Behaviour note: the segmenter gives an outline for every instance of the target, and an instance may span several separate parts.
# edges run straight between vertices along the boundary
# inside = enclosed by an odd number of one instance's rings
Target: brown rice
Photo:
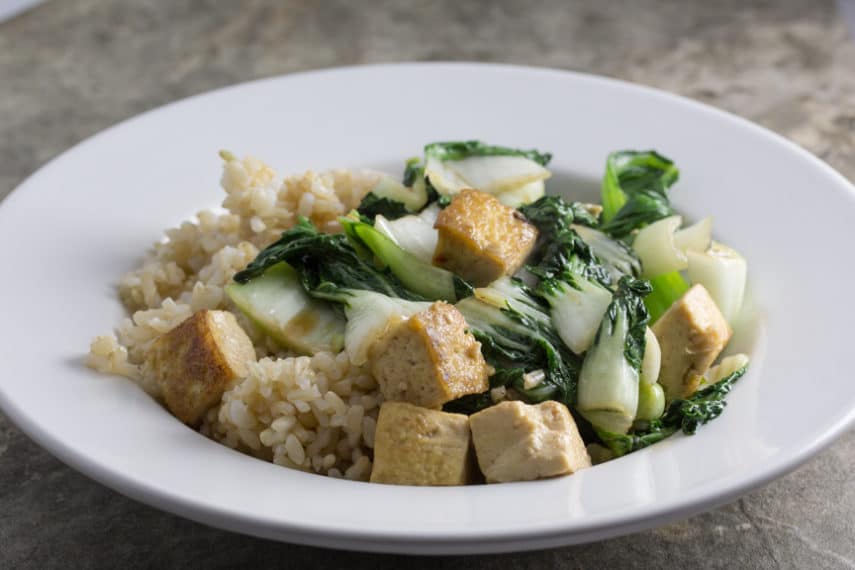
[[[167,231],[164,239],[155,244],[138,269],[123,276],[119,282],[119,297],[132,315],[120,322],[114,334],[94,338],[86,363],[97,371],[128,376],[156,398],[158,388],[143,364],[152,341],[201,309],[231,310],[253,341],[259,361],[250,365],[248,374],[224,394],[221,404],[208,412],[200,432],[231,447],[284,466],[352,479],[367,480],[371,467],[370,456],[380,396],[373,379],[364,369],[351,365],[345,354],[318,353],[312,357],[290,355],[251,323],[233,307],[224,292],[224,286],[264,247],[297,222],[298,215],[309,218],[325,232],[340,231],[337,218],[354,208],[383,174],[377,172],[340,170],[279,178],[272,168],[255,158],[239,159],[223,151],[224,167],[221,184],[227,195],[222,204],[226,212],[200,211],[195,218]]]

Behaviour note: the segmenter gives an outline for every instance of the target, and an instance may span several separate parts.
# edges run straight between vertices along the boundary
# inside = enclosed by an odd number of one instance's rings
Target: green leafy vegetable
[[[665,397],[664,390],[660,384],[644,382],[642,378],[639,384],[639,393],[638,406],[636,414],[636,420],[646,420],[651,421],[660,418],[664,412],[665,406]]]
[[[469,415],[495,405],[489,390],[486,392],[466,395],[454,400],[450,401],[443,405],[442,410],[449,413],[455,413]]]
[[[578,224],[595,228],[599,222],[581,202],[569,202],[558,196],[544,196],[533,203],[520,207],[520,212],[534,225],[538,228],[541,236],[548,240],[561,232],[570,228],[571,224]]]
[[[404,250],[388,237],[366,222],[343,218],[341,222],[348,237],[355,245],[367,248],[396,276],[404,286],[425,298],[432,300],[440,299],[452,302],[471,294],[472,290],[471,286],[458,276],[451,272],[421,260],[415,255]]]
[[[436,206],[430,206],[417,215],[410,214],[391,221],[380,215],[375,217],[373,225],[377,230],[388,237],[404,250],[412,254],[426,263],[431,264],[433,259],[438,240],[438,231],[434,228],[440,209]]]
[[[299,273],[302,285],[311,296],[345,304],[352,290],[364,290],[377,292],[387,296],[422,302],[425,298],[408,290],[389,269],[378,269],[370,259],[360,256],[344,234],[326,234],[321,232],[308,220],[301,217],[297,225],[282,234],[281,238],[260,252],[248,266],[233,277],[236,282],[245,283],[260,275],[269,267],[283,261],[287,263]]]
[[[659,275],[649,280],[653,291],[645,298],[644,302],[650,315],[650,319],[651,323],[657,321],[667,309],[685,293],[689,289],[689,285],[685,280],[680,273],[676,271]]]
[[[561,236],[572,230],[586,243],[586,249],[591,252],[606,276],[605,280],[599,277],[597,279],[607,285],[614,285],[624,275],[638,276],[641,272],[641,266],[637,257],[627,245],[596,229],[598,221],[583,203],[569,202],[557,196],[546,196],[533,203],[520,208],[521,213],[534,225],[538,228],[540,235],[540,247],[536,248],[533,264],[539,264],[541,260],[549,257],[548,244],[554,243]]]
[[[466,188],[473,188],[495,195],[502,203],[515,207],[538,199],[544,192],[544,181],[551,174],[544,166],[552,155],[532,150],[523,150],[485,144],[479,141],[461,141],[432,143],[425,146],[423,175],[428,184],[442,195],[454,195]]]
[[[612,284],[610,275],[601,265],[589,246],[574,229],[566,229],[553,236],[550,241],[541,248],[540,257],[536,265],[529,266],[529,270],[541,278],[545,283],[539,289],[548,289],[552,280],[557,279],[564,279],[572,284],[576,276],[581,278],[598,282],[602,285],[607,287]]]
[[[552,399],[569,404],[575,401],[576,381],[580,359],[566,348],[552,325],[547,309],[523,283],[516,279],[503,278],[484,288],[476,289],[474,295],[457,303],[457,307],[464,316],[473,334],[481,343],[484,357],[497,371],[498,379],[492,380],[500,385],[514,385],[531,403]],[[536,370],[544,370],[543,380],[538,385],[526,388],[522,379],[524,374]]]
[[[424,167],[419,157],[413,157],[415,158],[408,159],[405,164],[405,169],[402,178],[402,185],[409,187],[413,187],[416,183],[424,178]]]
[[[360,204],[357,211],[367,218],[372,219],[379,214],[391,220],[393,220],[407,215],[410,213],[402,202],[395,201],[387,197],[379,197],[373,193],[368,193],[363,199]]]
[[[571,227],[585,242],[599,261],[610,275],[613,283],[617,283],[623,275],[628,275],[639,278],[642,269],[640,261],[634,251],[622,241],[615,239],[596,229],[584,225],[574,224]]]
[[[674,215],[656,221],[638,230],[633,237],[632,248],[642,263],[642,276],[647,279],[667,273],[685,270],[687,266],[686,252],[677,247],[675,240],[676,231],[682,223],[682,218],[678,215]]]
[[[449,205],[452,197],[441,195],[425,176],[425,167],[420,158],[416,157],[410,159],[406,162],[405,169],[403,176],[403,184],[406,186],[418,187],[420,185],[424,186],[427,195],[427,199],[423,209],[435,204],[442,210]]]
[[[616,237],[622,237],[630,234],[633,230],[673,214],[673,210],[668,199],[666,191],[678,178],[679,172],[671,160],[653,151],[621,151],[610,154],[607,160],[606,171],[602,184],[603,220],[602,230]]]
[[[649,317],[642,298],[651,291],[648,283],[626,276],[621,279],[603,318],[593,344],[586,354],[579,377],[577,410],[598,429],[614,433],[626,433],[631,426],[637,411],[640,370],[645,349],[645,334]]]
[[[618,434],[598,429],[598,436],[618,457],[656,443],[681,430],[688,435],[694,434],[700,426],[720,416],[726,406],[726,397],[734,385],[745,373],[748,365],[747,363],[721,380],[697,392],[689,398],[672,401],[661,419],[648,422],[639,422],[643,425],[628,434]]]
[[[544,249],[540,264],[528,267],[529,271],[541,279],[535,292],[550,305],[551,320],[564,344],[573,352],[580,355],[590,347],[604,314],[612,299],[609,274],[598,262],[588,246],[573,229],[565,229],[553,238]]]
[[[426,158],[434,158],[441,161],[460,160],[475,156],[521,156],[534,161],[545,167],[553,156],[549,153],[542,153],[536,150],[523,150],[486,144],[476,140],[469,141],[445,142],[437,142],[426,145],[424,149]]]
[[[362,365],[367,361],[368,347],[382,334],[390,317],[408,317],[431,306],[427,299],[407,289],[401,281],[387,269],[378,269],[373,262],[373,256],[367,257],[360,255],[345,234],[326,234],[319,232],[310,221],[302,217],[295,227],[285,232],[279,240],[264,250],[242,271],[235,275],[235,281],[251,288],[258,280],[267,277],[266,270],[286,261],[297,272],[303,288],[313,297],[336,303],[343,311],[347,319],[344,329],[344,347],[353,363]],[[371,225],[363,224],[374,231]]]
[[[527,372],[522,368],[499,368],[490,378],[490,391],[478,394],[471,394],[446,403],[443,407],[444,411],[452,413],[472,414],[492,406],[496,403],[492,397],[491,391],[496,388],[503,387],[512,389],[528,403],[537,403],[552,399],[557,393],[550,383],[542,382],[531,387],[526,387],[527,377],[535,376],[545,378],[545,373],[539,369],[532,372]]]
[[[326,303],[310,297],[301,285],[299,275],[285,263],[277,263],[247,283],[229,283],[225,288],[225,292],[238,308],[267,334],[281,344],[300,353],[311,354],[321,351],[340,351],[343,345],[345,322],[341,315]]]

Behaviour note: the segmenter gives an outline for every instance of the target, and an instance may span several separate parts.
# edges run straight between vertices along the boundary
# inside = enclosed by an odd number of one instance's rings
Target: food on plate
[[[569,410],[565,405],[549,400],[536,405],[526,404],[520,401],[505,401],[471,415],[470,424],[478,464],[488,483],[497,482],[523,481],[569,474],[591,466],[591,460]]]
[[[464,189],[437,216],[434,226],[438,233],[438,240],[433,257],[433,263],[455,273],[475,286],[486,286],[502,276],[516,273],[531,253],[537,238],[537,229],[525,219],[523,215],[515,209],[505,205],[492,195],[476,190]]]
[[[300,353],[313,354],[323,351],[337,352],[343,348],[345,321],[340,314],[323,303],[310,297],[303,288],[295,271],[285,263],[279,263],[266,270],[264,274],[248,283],[229,283],[224,289],[228,297],[241,312],[278,343]]]
[[[149,349],[144,366],[146,371],[157,383],[166,407],[180,420],[190,425],[197,424],[210,407],[220,401],[225,390],[237,379],[245,376],[248,363],[255,360],[255,352],[252,343],[232,313],[226,311],[200,310],[168,332],[158,337]]]
[[[464,485],[472,481],[475,473],[469,419],[466,415],[450,413],[429,409],[404,402],[386,401],[381,405],[374,440],[374,462],[370,482],[404,485],[439,486]]]
[[[428,408],[439,408],[447,402],[466,395],[481,393],[488,389],[489,368],[481,352],[481,345],[467,329],[466,321],[458,309],[446,302],[438,301],[406,319],[394,314],[386,325],[387,332],[371,348],[371,371],[386,401],[402,401]]]
[[[697,284],[692,287],[666,311],[654,325],[652,329],[658,340],[661,353],[661,366],[659,376],[659,382],[664,389],[667,401],[689,397],[697,391],[703,375],[718,356],[731,337],[732,331],[721,312],[703,285]]]
[[[673,161],[653,151],[618,151],[607,157],[600,204],[571,201],[547,191],[549,153],[465,141],[427,144],[423,156],[407,160],[402,178],[374,171],[334,171],[281,178],[263,162],[222,152],[225,214],[207,211],[167,232],[140,267],[120,280],[119,295],[131,314],[113,334],[94,339],[87,362],[95,369],[132,378],[180,420],[225,445],[286,467],[356,480],[405,485],[455,485],[520,481],[560,476],[642,449],[678,432],[690,434],[722,413],[728,393],[748,369],[747,355],[723,355],[744,302],[747,262],[737,251],[714,240],[711,217],[686,225],[668,197],[680,174]],[[574,188],[554,188],[569,196]]]

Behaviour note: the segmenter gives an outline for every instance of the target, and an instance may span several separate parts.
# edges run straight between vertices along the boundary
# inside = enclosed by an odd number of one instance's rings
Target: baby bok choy
[[[715,371],[727,371],[726,375],[687,398],[672,401],[661,418],[647,422],[638,422],[629,433],[610,432],[602,429],[596,431],[605,445],[618,457],[638,450],[658,442],[681,430],[687,435],[693,435],[700,426],[720,416],[726,406],[725,398],[735,383],[747,372],[748,360],[744,354],[730,360],[724,359],[720,368]]]
[[[700,283],[706,288],[728,322],[733,323],[741,310],[745,291],[747,272],[747,264],[745,258],[734,250],[720,243],[712,242],[711,246],[705,251],[700,252],[694,251],[688,252],[688,277],[694,283]]]
[[[295,227],[283,233],[282,237],[262,251],[244,270],[235,275],[236,289],[253,287],[260,279],[273,281],[262,285],[275,289],[285,277],[292,279],[294,275],[267,274],[286,263],[298,276],[303,289],[313,298],[334,303],[342,308],[347,322],[344,326],[344,347],[353,363],[360,365],[367,361],[369,348],[384,332],[390,317],[405,318],[429,307],[431,302],[408,289],[388,268],[378,269],[372,259],[361,256],[344,234],[326,234],[321,232],[309,221],[302,217]],[[250,314],[263,314],[279,310],[280,304],[286,302],[274,295],[246,296],[247,301],[242,308],[249,306]],[[321,313],[331,310],[331,305],[322,305]]]
[[[649,283],[626,276],[621,279],[603,318],[593,344],[586,354],[579,376],[576,408],[596,429],[612,433],[625,434],[632,425],[638,411],[640,375],[646,342],[645,336],[648,320],[648,314],[642,300],[650,291]]]
[[[298,352],[312,354],[321,351],[340,351],[343,345],[345,322],[341,315],[327,304],[309,296],[301,285],[298,273],[285,262],[279,262],[269,267],[253,279],[245,283],[232,282],[225,287],[225,292],[238,308],[268,335],[282,345]]]
[[[436,205],[431,205],[417,215],[410,214],[391,220],[382,215],[377,215],[374,222],[374,227],[393,241],[404,250],[426,263],[431,264],[438,240],[438,232],[434,227],[440,208]]]
[[[426,145],[424,151],[424,176],[429,186],[444,196],[453,196],[465,188],[474,188],[494,195],[504,204],[515,207],[535,201],[544,194],[544,180],[552,175],[545,167],[551,158],[551,154],[530,150],[522,150],[486,144],[479,141],[461,141],[457,142],[439,142]]]
[[[430,203],[430,193],[425,183],[422,166],[418,157],[407,161],[402,181],[400,182],[390,176],[384,176],[369,193],[364,196],[358,208],[358,213],[370,219],[380,215],[392,220],[409,214],[418,212]]]
[[[571,229],[575,231],[590,248],[599,263],[606,269],[613,285],[624,275],[640,276],[641,264],[632,249],[625,244],[596,229],[598,220],[585,204],[577,202],[569,202],[557,196],[545,196],[535,202],[520,208],[520,212],[534,225],[538,228],[542,244],[547,244],[555,240],[557,236]],[[536,264],[542,255],[533,260]],[[538,250],[543,251],[542,247]]]
[[[650,280],[653,290],[645,299],[653,323],[678,299],[688,290],[689,285],[680,272],[687,269],[689,264],[689,257],[705,251],[711,242],[712,218],[706,218],[687,228],[679,229],[683,219],[679,216],[669,216],[646,226],[638,231],[633,242],[633,249],[641,260],[644,277]],[[702,260],[698,265],[704,265]]]
[[[575,399],[579,359],[566,349],[553,326],[546,306],[519,280],[505,277],[494,282],[488,287],[475,289],[473,296],[458,302],[456,306],[463,315],[472,332],[482,345],[482,351],[487,361],[496,371],[491,380],[491,387],[511,386],[528,402],[537,402],[552,399],[571,404]],[[470,413],[492,404],[487,394],[474,397],[468,396],[447,405],[445,409]]]
[[[405,287],[430,300],[444,300],[452,302],[471,294],[471,286],[452,272],[436,266],[401,247],[392,239],[367,222],[349,218],[341,218],[341,222],[346,235],[357,248],[363,248],[372,252],[377,259],[395,275]]]
[[[645,348],[640,371],[639,398],[638,408],[636,414],[636,420],[654,420],[660,417],[664,411],[665,403],[665,395],[664,388],[657,382],[660,370],[662,357],[659,342],[652,330],[647,326],[645,333]]]
[[[541,237],[546,242],[551,241],[557,234],[570,228],[572,224],[594,227],[598,224],[597,218],[588,209],[585,205],[579,202],[569,202],[558,196],[545,196],[532,203],[518,208],[528,221],[537,227]]]
[[[612,299],[612,293],[609,288],[610,278],[605,269],[599,264],[588,246],[573,229],[567,229],[555,236],[552,242],[547,245],[541,263],[528,269],[540,278],[536,292],[551,306],[551,320],[560,337],[567,347],[576,354],[583,354],[591,345],[604,315]]]
[[[631,248],[621,241],[613,238],[598,230],[584,225],[574,224],[570,227],[584,240],[600,263],[609,273],[612,283],[617,283],[622,276],[628,275],[638,278],[641,274],[641,262]]]
[[[633,151],[627,150],[611,153],[607,159],[606,170],[601,189],[603,210],[601,230],[615,237],[623,237],[628,235],[634,230],[674,214],[666,193],[667,189],[676,182],[679,176],[679,171],[671,160],[653,151]]]

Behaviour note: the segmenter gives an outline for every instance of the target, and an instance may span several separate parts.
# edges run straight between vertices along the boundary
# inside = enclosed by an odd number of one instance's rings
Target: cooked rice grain
[[[369,393],[379,402],[375,383],[365,369],[351,365],[344,352],[337,354],[320,353],[312,357],[265,358],[249,365],[248,376],[224,394],[221,406],[208,412],[202,427],[203,433],[229,446],[288,467],[327,474],[334,470],[350,479],[366,480],[370,472],[371,462],[368,454],[373,440],[379,403],[369,410],[362,406],[362,397]],[[345,378],[366,388],[351,388],[351,392],[345,399],[335,392],[336,379]]]
[[[231,310],[253,342],[260,361],[251,365],[249,374],[224,395],[221,405],[210,410],[201,428],[202,432],[232,447],[289,467],[366,481],[371,470],[370,456],[380,396],[372,377],[362,369],[351,367],[344,354],[319,353],[313,357],[285,357],[287,353],[231,305],[223,288],[263,248],[295,224],[298,216],[305,216],[325,232],[341,231],[336,219],[356,206],[383,175],[379,172],[339,170],[279,178],[273,169],[255,158],[238,159],[225,151],[221,184],[227,195],[222,204],[227,212],[200,211],[195,218],[165,232],[165,238],[154,245],[139,268],[121,277],[118,294],[132,316],[121,321],[114,334],[93,339],[86,364],[100,372],[118,374],[132,379],[157,398],[157,383],[146,371],[144,361],[152,342],[200,309]]]

